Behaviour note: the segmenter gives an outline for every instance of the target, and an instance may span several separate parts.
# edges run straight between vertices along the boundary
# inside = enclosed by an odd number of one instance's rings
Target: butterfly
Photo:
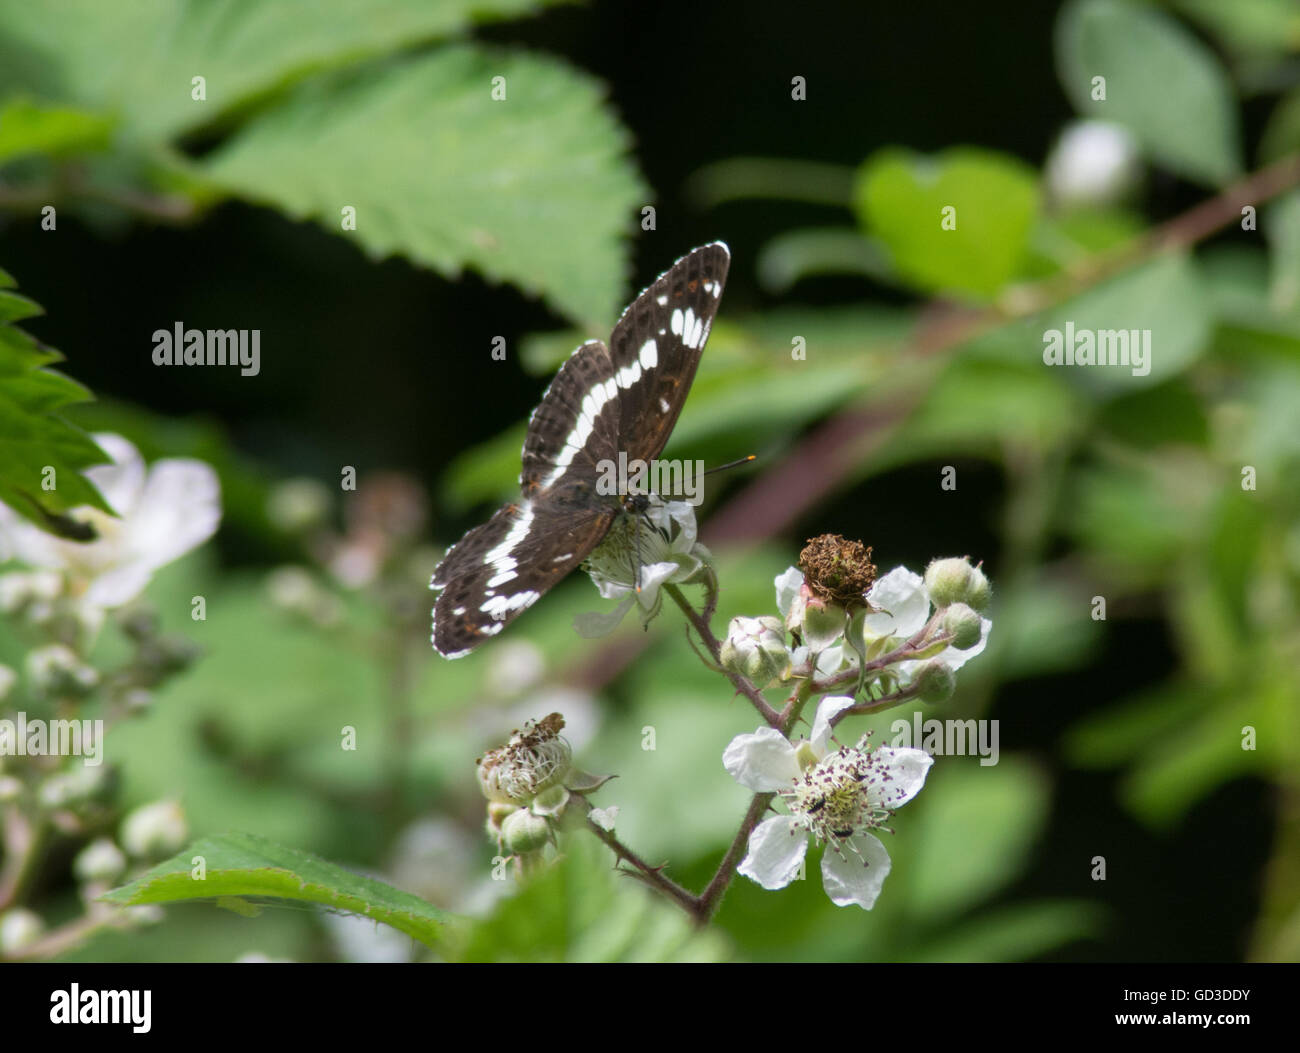
[[[594,339],[579,346],[563,364],[530,417],[522,452],[521,497],[499,509],[487,522],[472,529],[449,550],[433,574],[431,588],[440,591],[433,610],[432,646],[446,658],[460,658],[497,633],[591,555],[619,515],[640,509],[629,498],[598,492],[600,468],[625,454],[629,463],[637,458],[648,463],[662,453],[689,392],[725,283],[731,256],[725,243],[714,242],[687,253],[632,301],[614,327],[609,344]]]

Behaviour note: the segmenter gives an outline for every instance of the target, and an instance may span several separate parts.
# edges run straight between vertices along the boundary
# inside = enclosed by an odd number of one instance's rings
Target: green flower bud
[[[980,567],[973,567],[971,574],[971,580],[965,602],[976,611],[982,613],[986,611],[991,601],[991,584]]]
[[[504,848],[512,855],[527,855],[541,851],[550,842],[552,835],[549,821],[544,817],[535,815],[527,809],[519,809],[506,818],[502,826],[502,839]]]
[[[965,650],[976,645],[980,640],[982,632],[980,615],[967,604],[958,602],[948,607],[943,618],[943,630],[952,636],[951,646],[959,650]]]
[[[44,930],[43,919],[33,911],[23,908],[14,908],[0,915],[0,951],[7,955],[16,953],[36,942]]]
[[[122,823],[120,837],[121,844],[131,856],[138,858],[160,857],[180,851],[188,836],[188,827],[178,801],[162,800],[139,807],[126,816]]]
[[[101,837],[87,845],[74,859],[73,868],[78,879],[84,883],[96,882],[110,884],[116,881],[124,873],[127,863],[126,857],[119,847],[110,839]]]
[[[949,666],[940,661],[931,661],[920,669],[915,681],[919,696],[923,702],[932,703],[942,702],[951,697],[955,689],[955,674]]]
[[[844,633],[848,625],[847,611],[842,607],[813,597],[806,602],[801,628],[802,641],[814,652],[822,651],[836,642]]]
[[[790,658],[785,642],[784,628],[780,619],[774,616],[754,617],[737,616],[730,622],[728,634],[720,650],[720,662],[725,668],[746,677],[761,689],[786,676],[790,669]]]
[[[78,765],[70,770],[49,775],[41,784],[38,793],[39,802],[46,808],[51,810],[69,808],[91,801],[110,787],[113,780],[110,772],[102,766]]]
[[[79,697],[90,693],[99,682],[99,672],[83,661],[68,647],[62,644],[50,644],[28,652],[26,663],[27,674],[34,688],[38,693],[49,696],[64,695]]]
[[[310,478],[296,478],[284,481],[275,487],[269,495],[267,506],[267,515],[272,524],[283,532],[294,534],[304,532],[322,524],[330,510],[330,492],[320,481]]]

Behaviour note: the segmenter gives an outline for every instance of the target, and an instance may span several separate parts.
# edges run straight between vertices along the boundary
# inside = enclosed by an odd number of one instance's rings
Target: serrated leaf
[[[1017,273],[1026,253],[1039,202],[1036,174],[1020,160],[982,149],[959,147],[929,157],[898,148],[886,148],[873,155],[862,167],[855,193],[855,207],[862,226],[889,250],[897,276],[925,292],[951,292],[983,299],[994,295]]]
[[[86,540],[78,525],[61,514],[86,504],[111,513],[98,491],[81,472],[86,468],[109,460],[90,437],[55,414],[57,410],[92,398],[83,386],[44,365],[61,357],[55,352],[39,348],[29,335],[10,324],[11,319],[24,318],[40,313],[40,308],[27,298],[8,292],[0,293],[0,501],[46,530],[65,537]]]
[[[454,278],[467,266],[496,281],[508,281],[547,300],[562,313],[607,330],[623,299],[624,254],[620,243],[634,209],[649,196],[626,156],[627,136],[603,105],[598,84],[554,58],[456,46],[383,69],[313,81],[273,110],[256,119],[203,165],[208,176],[233,192],[307,218],[354,239],[376,258],[399,254]],[[354,206],[356,231],[341,231],[341,209]],[[492,99],[496,77],[505,77],[506,99]]]
[[[139,135],[159,140],[210,123],[264,94],[317,72],[462,32],[477,22],[517,16],[546,6],[546,0],[374,0],[363,7],[349,0],[314,0],[310,3],[266,3],[261,0],[133,0],[125,4],[107,4],[99,0],[55,0],[37,5],[20,0],[0,0],[0,89],[35,90],[46,97],[119,113]],[[204,77],[206,100],[192,99],[192,77]]]
[[[124,905],[160,904],[200,899],[216,899],[228,905],[233,897],[260,896],[314,903],[364,916],[384,923],[430,946],[438,946],[446,928],[456,918],[409,893],[356,873],[306,852],[280,845],[248,833],[230,833],[202,839],[128,884],[106,893],[101,899]],[[205,877],[200,881],[192,877],[195,856],[203,856]]]
[[[1063,11],[1057,26],[1056,49],[1059,78],[1077,111],[1086,116],[1111,121],[1128,126],[1152,160],[1198,183],[1221,185],[1242,171],[1239,123],[1232,87],[1216,56],[1179,22],[1147,6],[1111,0],[1077,0]],[[1105,77],[1105,100],[1093,99],[1095,77]]]

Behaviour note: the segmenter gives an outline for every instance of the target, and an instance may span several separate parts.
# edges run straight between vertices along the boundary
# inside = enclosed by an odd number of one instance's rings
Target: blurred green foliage
[[[621,806],[618,835],[693,888],[705,884],[748,800],[718,763],[728,739],[757,721],[688,650],[676,612],[594,644],[571,632],[573,614],[601,605],[586,580],[569,580],[498,643],[455,664],[428,656],[425,582],[438,553],[406,539],[366,588],[344,588],[306,539],[276,531],[264,512],[275,479],[229,447],[218,426],[165,420],[124,404],[86,407],[73,420],[126,433],[150,456],[200,455],[220,470],[228,524],[280,561],[302,564],[342,607],[339,620],[319,625],[269,601],[265,568],[225,568],[206,550],[159,574],[149,599],[207,655],[110,740],[124,806],[177,795],[197,834],[242,830],[397,878],[415,820],[435,813],[464,833],[463,850],[442,849],[411,889],[450,910],[480,916],[442,954],[465,960],[1013,960],[1110,946],[1122,926],[1097,883],[1078,877],[1068,898],[1022,897],[1013,890],[1045,853],[1056,779],[1117,772],[1121,806],[1156,840],[1234,778],[1264,780],[1279,800],[1255,930],[1242,936],[1243,955],[1284,960],[1299,957],[1300,786],[1300,167],[1247,228],[1234,201],[1215,225],[1156,247],[1138,185],[1111,199],[1065,208],[1025,160],[962,144],[935,153],[862,142],[859,167],[742,157],[708,167],[692,184],[704,208],[775,199],[838,209],[839,221],[774,236],[750,267],[776,294],[823,275],[866,277],[890,288],[888,301],[740,312],[725,304],[668,454],[722,461],[753,452],[775,465],[821,423],[849,410],[889,423],[871,442],[836,451],[838,494],[885,473],[932,462],[992,467],[1005,491],[981,512],[1001,547],[988,557],[997,591],[989,651],[961,673],[958,697],[932,715],[1001,718],[1000,695],[1076,677],[1088,685],[1090,715],[1062,730],[1056,758],[1005,751],[996,768],[944,757],[888,842],[895,868],[871,914],[831,907],[816,877],[772,894],[738,878],[710,932],[693,935],[675,911],[611,870],[608,851],[577,838],[554,869],[494,900],[472,758],[528,718],[565,710],[585,768],[619,774],[594,801]],[[129,20],[86,1],[53,18],[44,6],[0,1],[0,205],[30,211],[58,187],[72,205],[132,211],[138,195],[186,220],[230,194],[338,229],[338,208],[358,207],[358,243],[456,276],[465,266],[542,296],[583,329],[535,337],[521,357],[543,377],[583,338],[606,328],[623,299],[623,247],[648,191],[626,157],[628,134],[604,108],[597,85],[554,57],[487,48],[464,37],[473,20],[508,17],[537,5],[387,3],[360,35],[335,3],[289,17],[273,3],[137,4]],[[1299,25],[1292,4],[1078,0],[1063,9],[1054,43],[1061,87],[1080,115],[1119,124],[1149,168],[1211,194],[1244,172],[1243,155],[1271,162],[1300,151]],[[230,957],[242,946],[298,957],[336,956],[313,912],[272,908],[253,920],[183,909],[152,930],[101,936],[79,958]],[[437,503],[456,514],[514,494],[523,422],[450,462]],[[1065,328],[1152,330],[1152,370],[1043,367],[1043,333]],[[772,578],[793,561],[798,544],[777,537],[754,550],[722,554],[720,619],[772,612]],[[1140,616],[1157,621],[1175,658],[1169,670],[1106,666],[1098,657]],[[1258,142],[1243,145],[1240,100],[1277,96]],[[0,424],[11,427],[14,375],[0,356]],[[17,630],[0,625],[0,662],[22,661]],[[511,107],[494,107],[489,80],[506,76]],[[13,346],[29,375],[52,358]],[[192,73],[207,75],[208,103],[189,99]],[[193,595],[208,598],[208,620],[188,622]],[[342,727],[355,727],[362,749],[338,750]],[[882,498],[880,518],[909,515]],[[790,356],[801,336],[809,361]]]

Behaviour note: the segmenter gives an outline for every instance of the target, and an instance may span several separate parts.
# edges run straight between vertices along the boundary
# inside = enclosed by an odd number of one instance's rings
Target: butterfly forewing
[[[600,341],[583,343],[564,363],[530,419],[522,455],[521,499],[498,510],[488,522],[471,530],[448,553],[435,572],[431,587],[442,590],[433,612],[433,644],[448,658],[462,657],[504,627],[583,561],[603,539],[621,508],[618,496],[597,492],[602,463],[614,463],[622,452],[630,459],[653,459],[662,451],[688,393],[725,281],[730,256],[725,245],[714,242],[685,256],[631,303],[614,329],[610,348]]]
[[[663,451],[684,403],[717,310],[731,259],[725,244],[718,242],[701,247],[686,255],[635,299],[613,330],[610,347],[616,382],[619,388],[620,414],[624,422],[635,422],[635,427],[624,427],[622,448],[630,459],[652,460]]]

